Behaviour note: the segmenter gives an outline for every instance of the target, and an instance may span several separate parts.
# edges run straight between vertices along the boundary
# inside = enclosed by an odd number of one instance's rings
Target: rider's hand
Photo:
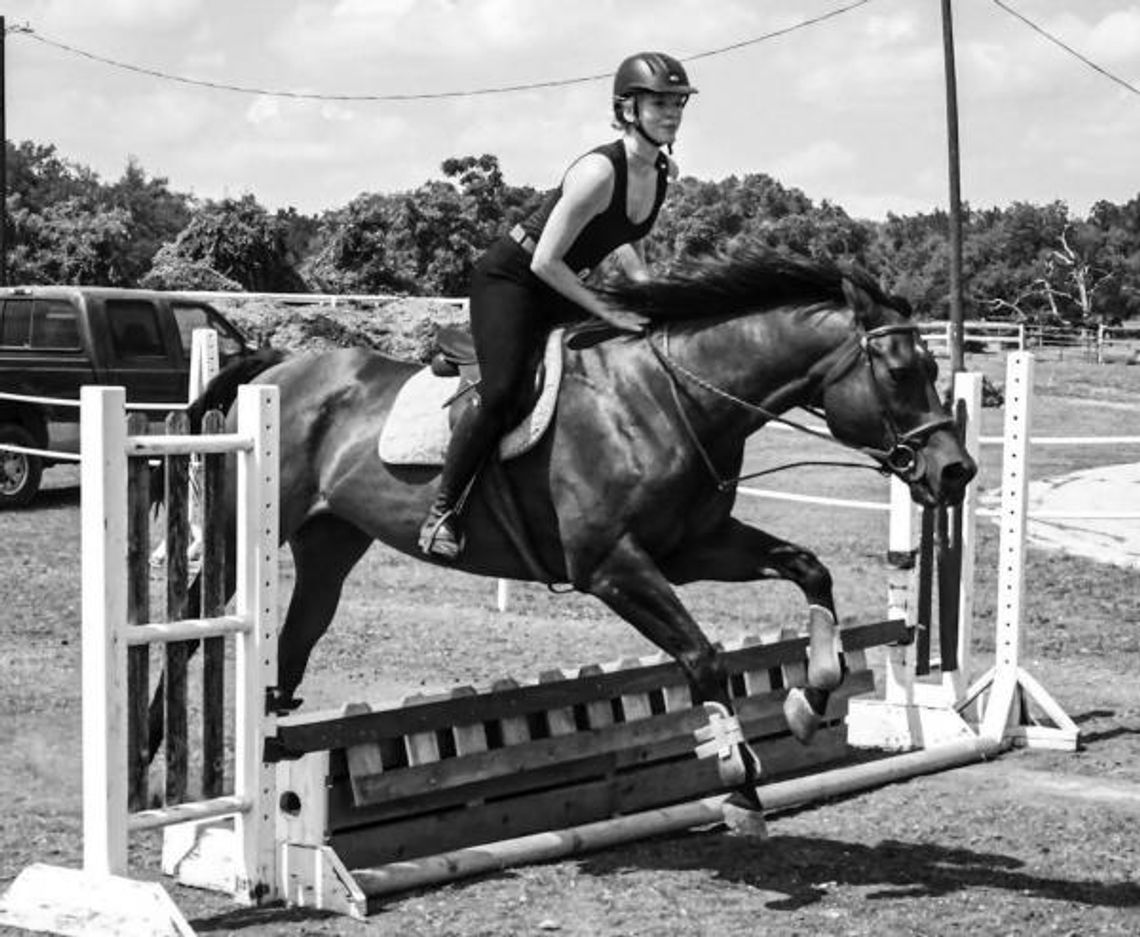
[[[623,331],[639,334],[646,332],[650,319],[642,315],[628,310],[612,307],[606,307],[604,311],[598,311],[598,316],[611,325]]]

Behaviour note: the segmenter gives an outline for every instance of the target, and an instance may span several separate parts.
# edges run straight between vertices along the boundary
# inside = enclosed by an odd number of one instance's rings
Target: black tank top
[[[576,272],[593,268],[618,246],[642,239],[651,230],[665,197],[668,181],[668,160],[662,152],[658,154],[657,165],[658,179],[654,203],[651,211],[645,221],[635,225],[629,220],[626,209],[628,173],[627,154],[622,140],[618,139],[589,151],[605,156],[614,166],[615,174],[612,198],[606,209],[590,220],[569,249],[563,259],[570,268]],[[537,241],[555,205],[562,195],[562,184],[547,194],[538,209],[521,223],[525,231]]]

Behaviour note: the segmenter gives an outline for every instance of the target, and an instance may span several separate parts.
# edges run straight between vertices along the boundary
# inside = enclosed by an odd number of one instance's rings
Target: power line
[[[194,86],[249,95],[321,101],[360,102],[401,102],[481,96],[562,87],[612,78],[612,72],[476,89],[418,93],[348,94],[301,92],[244,86],[182,76],[105,57],[38,34],[30,26],[8,30],[23,34],[47,46],[115,68],[164,80]],[[681,61],[692,61],[721,55],[776,38],[813,26],[867,4],[873,0],[857,0],[851,3],[786,27],[719,48],[705,51],[686,57]]]
[[[1096,72],[1121,86],[1133,94],[1140,95],[1140,89],[1109,71],[1091,60],[1017,11],[1000,0],[991,0],[994,4],[1033,30],[1071,55]]]

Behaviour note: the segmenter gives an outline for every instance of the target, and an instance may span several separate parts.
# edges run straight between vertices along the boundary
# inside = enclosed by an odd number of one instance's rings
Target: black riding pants
[[[481,371],[480,395],[484,409],[504,421],[520,415],[513,412],[525,397],[526,383],[530,380],[533,355],[552,328],[559,324],[587,317],[587,312],[563,297],[537,278],[530,268],[531,256],[509,238],[503,236],[491,246],[478,263],[472,278],[469,310],[472,336]]]
[[[543,283],[530,270],[530,255],[512,240],[504,236],[492,244],[476,266],[471,283],[469,309],[472,336],[480,368],[479,406],[468,408],[454,428],[441,480],[438,506],[453,508],[470,479],[514,420],[521,418],[534,355],[553,326],[585,317],[587,313]]]

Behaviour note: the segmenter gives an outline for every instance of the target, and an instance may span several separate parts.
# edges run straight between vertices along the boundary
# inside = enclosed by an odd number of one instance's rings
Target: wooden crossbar
[[[660,661],[617,670],[586,666],[571,676],[536,683],[503,685],[493,691],[460,697],[435,698],[425,701],[410,698],[390,708],[346,715],[339,711],[281,717],[275,737],[267,742],[265,757],[269,763],[298,757],[304,754],[370,743],[380,738],[396,738],[446,729],[451,726],[510,719],[525,719],[528,715],[596,704],[600,701],[667,690],[685,684],[681,669],[672,660]],[[723,666],[730,680],[765,671],[772,672],[774,690],[786,685],[779,668],[805,661],[808,639],[799,636],[774,643],[753,643],[747,638],[722,653]],[[903,620],[891,620],[841,629],[844,653],[848,655],[876,646],[908,641],[911,633]]]
[[[289,844],[331,849],[347,869],[362,868],[685,802],[727,790],[743,781],[743,765],[695,756],[695,733],[710,722],[708,707],[693,707],[679,667],[657,657],[546,673],[535,682],[502,681],[481,692],[467,686],[438,697],[413,697],[377,710],[355,703],[340,713],[282,718],[275,740],[285,835]],[[865,662],[865,648],[910,638],[904,622],[891,620],[842,630],[847,677],[832,698],[819,731],[809,747],[792,739],[781,708],[789,687],[804,680],[807,641],[797,635],[766,644],[750,637],[724,649],[728,689],[745,738],[760,752],[765,779],[787,777],[836,761],[846,754],[845,719],[849,697],[873,690],[873,676]]]

